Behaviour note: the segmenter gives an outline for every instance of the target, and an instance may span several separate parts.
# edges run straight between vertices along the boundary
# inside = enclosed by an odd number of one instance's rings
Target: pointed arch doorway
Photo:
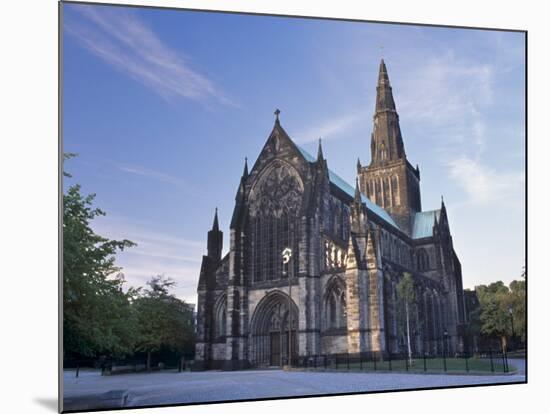
[[[298,355],[298,343],[296,334],[298,323],[298,310],[296,304],[292,300],[290,306],[290,319],[288,309],[289,305],[288,295],[280,291],[274,291],[265,296],[257,306],[251,321],[251,363],[256,366],[281,366],[288,363],[289,345],[289,318],[291,321],[291,331],[290,335],[292,354],[293,359]]]

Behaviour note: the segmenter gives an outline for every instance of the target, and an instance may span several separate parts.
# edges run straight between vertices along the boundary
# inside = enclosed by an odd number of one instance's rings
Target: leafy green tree
[[[498,281],[487,286],[481,285],[476,287],[476,291],[480,304],[481,311],[480,316],[481,328],[481,332],[486,335],[500,338],[502,349],[506,351],[507,345],[507,336],[511,335],[511,326],[509,313],[510,295],[510,290],[502,281]]]
[[[472,298],[472,302],[466,303],[467,317],[468,322],[465,327],[465,333],[469,341],[469,349],[472,350],[477,349],[478,339],[481,335],[481,322],[480,318],[481,312],[481,308],[476,300]],[[471,293],[477,298],[476,292],[469,289],[465,289],[465,303],[468,297],[466,295],[467,293]]]
[[[191,313],[184,310],[185,302],[177,298],[169,292],[176,282],[159,274],[146,283],[150,287],[142,291],[133,304],[136,312],[138,323],[136,350],[147,353],[147,369],[151,370],[151,354],[162,349],[182,354],[193,340],[192,324],[190,323]]]
[[[127,293],[122,290],[124,278],[115,264],[115,254],[135,244],[128,240],[110,240],[95,233],[89,224],[97,217],[106,214],[93,206],[94,194],[83,196],[79,185],[72,185],[63,195],[63,323],[64,355],[77,358],[103,355],[116,356],[131,352],[133,347],[133,330],[135,326],[130,304],[130,299],[134,292],[131,288]],[[64,157],[69,158],[74,155],[70,154]],[[64,173],[67,178],[71,175]]]
[[[526,331],[526,284],[525,280],[514,280],[509,284],[510,292],[510,297],[508,303],[508,309],[510,314],[511,324],[513,324],[513,330],[512,334],[524,341],[525,341]]]
[[[404,324],[409,362],[412,363],[411,336],[411,316],[414,310],[416,298],[413,279],[411,273],[405,272],[396,287],[398,301],[399,301],[401,312],[405,316]]]

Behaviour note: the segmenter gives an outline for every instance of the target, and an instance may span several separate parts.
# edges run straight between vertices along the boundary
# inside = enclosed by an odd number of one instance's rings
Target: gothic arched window
[[[216,303],[214,313],[214,334],[215,338],[222,338],[226,336],[227,329],[227,325],[226,296],[222,295]]]
[[[339,302],[339,314],[338,327],[341,328],[345,327],[347,324],[346,318],[347,316],[347,307],[346,302],[345,293],[343,290],[340,295]]]
[[[295,274],[298,268],[299,214],[302,200],[303,184],[298,172],[291,166],[281,161],[275,161],[265,171],[253,186],[250,195],[250,219],[249,223],[250,245],[253,260],[250,264],[254,282],[270,281],[287,277],[287,273]],[[290,266],[283,267],[280,255],[285,247],[289,247],[294,251]]]
[[[338,325],[337,314],[337,310],[338,306],[336,296],[334,295],[330,295],[329,304],[329,327],[332,328],[336,328]]]
[[[346,328],[347,324],[347,311],[345,287],[342,280],[337,278],[328,283],[326,294],[325,307],[325,328],[330,329],[337,329]]]
[[[383,187],[384,203],[384,207],[389,207],[391,206],[390,201],[390,188],[389,177],[385,177],[384,179],[383,177]]]
[[[398,206],[400,203],[398,195],[398,180],[397,176],[392,176],[391,179],[391,184],[392,202],[392,206]]]

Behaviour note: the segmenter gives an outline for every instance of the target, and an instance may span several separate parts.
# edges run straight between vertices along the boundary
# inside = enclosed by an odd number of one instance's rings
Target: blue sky
[[[381,56],[386,60],[409,162],[420,165],[423,210],[440,207],[441,194],[445,197],[455,248],[462,262],[464,287],[500,280],[507,282],[519,277],[525,256],[524,93],[524,35],[520,33],[302,19],[103,6],[64,4],[63,45],[64,151],[79,153],[65,168],[74,175],[64,185],[79,182],[86,193],[97,193],[96,204],[108,213],[93,224],[98,233],[114,238],[129,238],[139,245],[117,256],[129,285],[142,285],[153,275],[164,274],[177,281],[177,296],[194,303],[201,258],[206,248],[206,233],[211,226],[214,208],[218,207],[227,252],[229,223],[245,155],[251,167],[272,128],[275,108],[280,108],[282,125],[296,142],[314,154],[319,136],[330,168],[353,184],[357,157],[365,164],[370,160],[370,138],[378,67]]]

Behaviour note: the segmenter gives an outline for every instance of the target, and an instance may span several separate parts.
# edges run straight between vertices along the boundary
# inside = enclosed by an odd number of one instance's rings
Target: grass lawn
[[[378,361],[375,363],[372,361],[363,361],[362,365],[358,360],[350,359],[349,366],[349,371],[379,371],[390,371],[405,372],[407,371],[417,373],[425,372],[432,373],[441,373],[445,372],[445,363],[447,372],[456,373],[473,373],[502,374],[504,371],[504,366],[501,359],[493,358],[493,371],[491,368],[491,361],[488,359],[472,358],[466,360],[463,358],[447,358],[444,362],[443,358],[426,358],[424,369],[424,359],[413,359],[411,365],[407,368],[407,363],[406,359]],[[338,366],[333,362],[327,365],[327,369],[334,370],[348,370],[348,363],[344,360],[339,360]],[[515,372],[517,369],[509,364],[509,372]],[[324,369],[324,365],[320,364],[317,369]]]

